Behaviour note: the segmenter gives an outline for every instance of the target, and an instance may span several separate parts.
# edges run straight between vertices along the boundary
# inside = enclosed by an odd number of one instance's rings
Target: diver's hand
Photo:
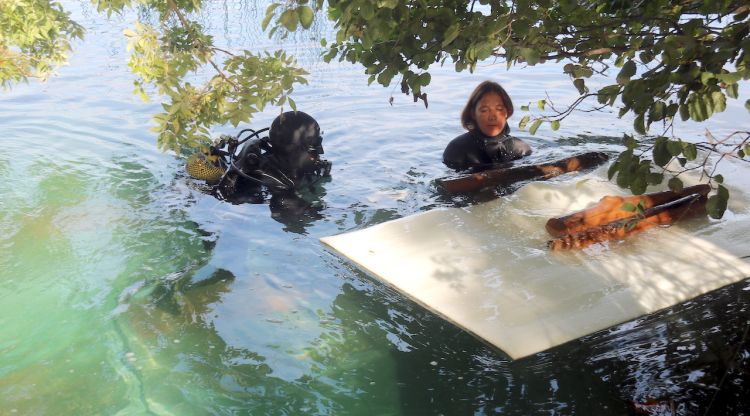
[[[332,162],[325,160],[319,160],[316,164],[315,170],[315,174],[319,176],[329,176],[332,166]]]

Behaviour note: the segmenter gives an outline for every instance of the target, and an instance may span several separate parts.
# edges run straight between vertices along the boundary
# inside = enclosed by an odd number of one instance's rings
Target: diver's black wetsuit
[[[458,171],[462,171],[471,169],[480,171],[483,167],[488,168],[495,164],[509,162],[531,154],[531,147],[525,142],[509,135],[510,130],[507,125],[500,135],[493,137],[486,137],[479,129],[470,131],[453,139],[447,146],[443,154],[443,161],[445,165]]]
[[[330,174],[331,163],[320,158],[323,151],[320,128],[316,120],[302,111],[284,113],[274,120],[269,131],[269,136],[255,139],[244,144],[239,155],[230,157],[231,166],[218,185],[217,190],[221,196],[233,202],[250,202],[265,189],[273,194],[293,193],[303,185],[313,183]],[[233,156],[234,149],[230,152]]]

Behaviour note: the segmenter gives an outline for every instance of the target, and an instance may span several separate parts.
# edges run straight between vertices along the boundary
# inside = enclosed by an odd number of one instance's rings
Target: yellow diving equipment
[[[197,179],[204,180],[210,184],[218,183],[225,172],[225,168],[221,165],[218,156],[208,156],[204,153],[198,152],[193,154],[187,159],[186,168],[187,173],[192,177]]]

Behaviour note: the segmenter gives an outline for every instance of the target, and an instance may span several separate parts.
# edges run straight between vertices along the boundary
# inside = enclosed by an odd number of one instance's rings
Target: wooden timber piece
[[[545,180],[565,173],[577,171],[597,166],[607,161],[609,157],[603,152],[588,152],[552,162],[533,165],[526,165],[488,170],[469,174],[465,174],[454,177],[437,179],[437,184],[448,193],[453,194],[470,193],[493,187],[502,187],[526,180]]]
[[[623,209],[623,205],[627,203],[634,205],[641,203],[645,210],[673,201],[692,194],[698,194],[705,197],[711,189],[707,183],[693,186],[687,187],[678,192],[674,191],[666,191],[633,196],[605,196],[594,206],[565,216],[549,219],[546,224],[546,230],[554,237],[559,237],[569,234],[574,234],[587,229],[611,223],[615,221],[636,216],[636,212]]]
[[[652,207],[646,210],[641,217],[633,217],[620,219],[606,224],[589,228],[548,241],[548,248],[554,251],[580,249],[596,243],[612,240],[619,240],[646,229],[661,225],[669,225],[682,218],[699,214],[705,214],[706,195],[694,193],[663,204]]]

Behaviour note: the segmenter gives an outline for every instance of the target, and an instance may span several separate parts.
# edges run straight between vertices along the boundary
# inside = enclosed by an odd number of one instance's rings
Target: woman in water
[[[518,159],[531,154],[531,147],[525,142],[509,135],[510,130],[506,120],[513,115],[513,105],[511,99],[502,86],[495,82],[485,81],[478,85],[471,95],[461,114],[461,120],[462,126],[469,131],[453,139],[446,148],[443,154],[443,162],[449,167],[458,171],[469,170],[479,170],[490,167],[494,164],[507,162]]]

